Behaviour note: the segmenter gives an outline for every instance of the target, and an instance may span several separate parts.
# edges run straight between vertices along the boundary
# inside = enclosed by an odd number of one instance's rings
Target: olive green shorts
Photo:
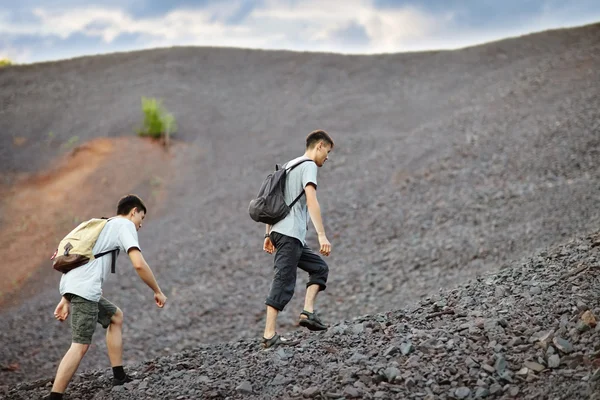
[[[72,342],[82,344],[91,344],[96,325],[98,322],[105,330],[110,324],[111,317],[117,312],[117,307],[102,296],[98,302],[94,302],[68,292],[65,296],[71,303],[71,320]]]

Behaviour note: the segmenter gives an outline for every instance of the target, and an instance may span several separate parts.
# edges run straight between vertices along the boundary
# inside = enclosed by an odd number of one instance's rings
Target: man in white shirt
[[[123,314],[121,310],[102,296],[102,285],[110,274],[112,262],[111,254],[94,259],[86,264],[76,268],[63,275],[60,282],[60,293],[62,297],[54,312],[55,318],[63,322],[71,313],[72,344],[59,365],[49,399],[63,399],[63,394],[89,347],[97,323],[107,330],[106,337],[108,353],[114,376],[112,385],[121,385],[132,380],[124,372],[122,364],[122,332]],[[135,195],[128,195],[120,199],[117,208],[117,216],[110,219],[103,228],[93,248],[93,255],[113,250],[126,252],[139,276],[154,291],[154,301],[159,308],[163,307],[167,299],[160,289],[150,268],[144,259],[139,245],[137,232],[141,227],[147,211],[143,201]]]

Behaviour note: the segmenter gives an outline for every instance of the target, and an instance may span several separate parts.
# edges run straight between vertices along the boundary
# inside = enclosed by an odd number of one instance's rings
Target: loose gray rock
[[[490,392],[488,389],[484,388],[477,388],[476,392],[475,393],[475,397],[476,399],[480,399],[485,398],[489,396]]]
[[[244,394],[252,394],[253,392],[252,384],[248,381],[242,381],[236,388],[237,391]]]
[[[559,337],[554,337],[553,342],[556,348],[563,353],[568,354],[572,352],[573,351],[573,347],[570,342],[566,340]]]
[[[489,391],[491,395],[495,395],[502,392],[503,390],[503,388],[500,384],[496,383],[495,383],[490,386]]]
[[[360,391],[355,388],[351,386],[346,386],[343,392],[344,395],[349,398],[357,398],[361,396]]]
[[[311,387],[302,391],[302,395],[306,398],[312,398],[316,396],[316,395],[320,393],[320,389],[317,387]]]
[[[402,343],[400,347],[401,351],[401,352],[403,355],[407,355],[411,353],[414,349],[412,343],[408,342],[409,343]]]
[[[548,359],[548,367],[552,368],[553,369],[558,368],[560,364],[560,359],[559,355],[555,354],[552,354]]]
[[[455,392],[455,395],[457,399],[464,399],[470,396],[471,392],[471,391],[469,388],[465,387],[459,387],[461,388],[457,388]]]

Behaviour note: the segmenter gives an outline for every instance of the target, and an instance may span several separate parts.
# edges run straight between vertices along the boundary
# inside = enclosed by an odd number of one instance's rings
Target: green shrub
[[[0,68],[3,67],[9,66],[13,65],[12,61],[10,59],[6,58],[4,59],[0,59]]]
[[[176,131],[176,123],[175,119],[162,105],[161,101],[151,98],[142,97],[142,110],[144,118],[143,128],[137,132],[141,136],[149,136],[155,138],[164,138],[167,142],[170,135]]]

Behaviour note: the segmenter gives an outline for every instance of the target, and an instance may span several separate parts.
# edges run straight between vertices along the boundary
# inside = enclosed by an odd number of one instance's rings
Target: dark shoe
[[[300,318],[299,325],[308,329],[312,331],[321,331],[329,329],[320,319],[315,312],[311,313],[305,310],[300,313],[308,318]]]
[[[275,334],[272,338],[268,339],[267,339],[263,337],[262,344],[263,348],[267,349],[268,348],[279,346],[291,346],[295,345],[299,343],[299,341],[295,340],[291,340],[283,337],[276,333]]]
[[[131,382],[134,380],[127,375],[126,375],[124,379],[118,379],[115,377],[113,377],[113,386],[120,386],[125,384],[126,383]]]

